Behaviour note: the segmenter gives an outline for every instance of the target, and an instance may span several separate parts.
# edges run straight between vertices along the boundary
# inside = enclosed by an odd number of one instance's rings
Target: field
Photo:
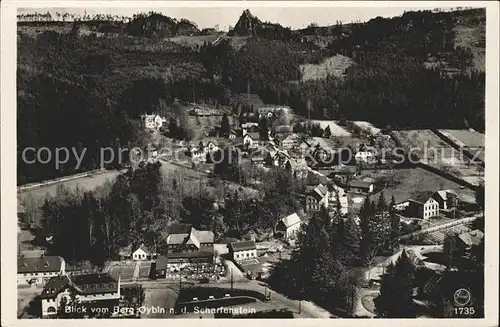
[[[205,42],[210,43],[211,43],[217,40],[221,36],[217,35],[201,35],[199,36],[179,36],[173,37],[168,39],[168,41],[176,43],[186,47],[191,47],[202,46]]]
[[[337,124],[337,122],[333,120],[311,120],[311,122],[315,124],[319,124],[322,129],[326,129],[327,126],[330,126],[330,129],[333,136],[341,137],[350,136],[351,136],[351,133],[341,126]]]
[[[481,133],[473,131],[465,130],[441,130],[439,131],[449,138],[456,144],[460,147],[473,147],[471,148],[480,147],[485,147],[485,135]]]
[[[430,130],[401,130],[392,132],[401,143],[403,147],[410,149],[410,148],[419,149],[420,153],[422,154],[426,152],[431,156],[432,150],[430,152],[429,149],[453,149],[435,134]]]
[[[304,64],[299,67],[302,73],[302,81],[315,80],[320,79],[324,79],[330,75],[338,77],[342,76],[347,68],[351,66],[354,62],[353,60],[345,56],[341,55],[335,55],[335,56],[327,58],[320,64]]]
[[[113,262],[109,263],[109,265],[106,269],[107,272],[112,276],[116,278],[120,277],[125,280],[129,280],[133,279],[134,275],[135,267],[136,263],[132,261],[128,262]]]
[[[62,185],[71,189],[75,189],[77,186],[83,189],[87,190],[91,190],[105,183],[107,180],[112,181],[119,173],[119,171],[106,171],[106,172],[87,177],[85,177],[50,185],[32,189],[18,194],[18,199],[24,199],[29,193],[36,199],[44,200],[47,195],[55,196],[58,185]]]
[[[207,136],[210,131],[214,129],[214,126],[219,125],[220,127],[222,116],[205,117],[201,117],[189,116],[189,125],[195,132],[195,139],[199,139]],[[228,116],[229,122],[233,128],[239,124],[239,122],[231,116]],[[226,141],[229,142],[229,140]]]
[[[479,184],[483,178],[483,173],[480,167],[474,164],[469,164],[470,160],[466,157],[458,150],[449,145],[430,130],[408,130],[404,131],[394,131],[396,137],[406,149],[414,149],[413,152],[419,154],[422,162],[449,173],[473,184]],[[453,131],[453,133],[447,133],[451,136],[455,135],[461,137],[464,141],[470,144],[480,144],[482,134],[465,131]],[[442,131],[446,136],[447,131]]]
[[[170,317],[174,314],[169,313],[169,309],[174,308],[176,302],[178,297],[178,293],[174,290],[163,285],[149,287],[144,285],[145,297],[143,304],[144,307],[149,308],[159,307],[165,309],[165,313],[148,313],[142,314],[141,318],[159,318]]]
[[[381,130],[370,123],[365,121],[353,121],[354,125],[356,125],[360,128],[368,132],[373,135],[374,135],[378,134]]]
[[[480,71],[485,71],[485,46],[480,46],[482,42],[485,42],[485,31],[486,27],[485,24],[480,24],[474,27],[469,27],[461,25],[456,26],[453,30],[455,31],[455,45],[471,49],[473,54],[473,68]]]
[[[395,185],[386,187],[384,190],[384,196],[388,202],[394,194],[396,203],[404,201],[413,196],[416,191],[434,191],[442,189],[454,189],[459,193],[461,198],[465,200],[474,202],[474,192],[469,189],[460,189],[460,185],[420,168],[416,168],[412,169],[380,170],[375,173],[368,171],[363,172],[362,177],[381,178],[383,177],[394,182]],[[379,194],[375,194],[371,196],[371,200],[378,201]]]

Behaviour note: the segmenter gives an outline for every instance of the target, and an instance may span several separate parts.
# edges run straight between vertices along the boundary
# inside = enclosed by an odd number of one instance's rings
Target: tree
[[[223,114],[221,121],[221,125],[219,133],[220,138],[221,137],[229,137],[230,131],[231,133],[231,128],[228,117],[226,113]]]
[[[360,248],[360,237],[361,237],[359,228],[356,223],[353,217],[349,216],[346,220],[344,230],[344,243],[343,245],[346,253],[346,257],[349,258],[349,264],[356,264],[358,260],[359,256]]]
[[[389,318],[411,318],[416,316],[415,309],[413,302],[413,290],[415,279],[415,267],[409,258],[405,250],[403,250],[395,265],[388,265],[386,274],[382,275],[380,294],[374,301],[377,314],[382,317]]]
[[[264,115],[259,121],[259,136],[260,140],[267,140],[269,136],[269,119]]]
[[[387,204],[384,196],[384,192],[382,191],[380,194],[378,201],[377,210],[377,212],[381,212],[380,213],[386,210],[387,208]]]
[[[331,132],[330,125],[328,125],[325,130],[324,133],[324,137],[327,138],[331,138],[332,134]]]

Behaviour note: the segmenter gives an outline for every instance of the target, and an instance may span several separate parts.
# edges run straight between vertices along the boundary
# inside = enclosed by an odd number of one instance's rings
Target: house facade
[[[165,119],[160,116],[156,114],[152,114],[150,115],[144,115],[141,117],[143,122],[144,127],[147,129],[159,129],[163,126]]]
[[[431,197],[426,198],[419,198],[418,200],[412,199],[409,200],[409,205],[407,209],[407,215],[416,217],[426,219],[433,217],[439,216],[439,203]]]
[[[252,147],[258,144],[259,142],[259,133],[253,132],[249,133],[246,133],[243,137],[243,145],[250,147]]]
[[[152,256],[152,252],[147,249],[147,247],[142,244],[141,244],[139,248],[132,253],[132,259],[136,261],[149,260],[150,260]]]
[[[54,277],[66,274],[65,269],[65,262],[63,258],[59,256],[40,256],[42,257],[28,258],[18,258],[18,266],[17,281],[18,285],[43,285],[49,280]]]
[[[256,246],[255,241],[242,241],[240,242],[234,242],[229,244],[229,251],[233,259],[233,260],[238,261],[246,261],[245,260],[257,258],[257,250]]]
[[[316,212],[323,208],[328,208],[329,198],[329,193],[328,188],[324,185],[320,184],[315,187],[310,187],[306,188],[305,201],[305,208],[306,212]]]
[[[299,135],[295,134],[289,134],[291,135],[287,135],[281,142],[281,146],[286,149],[290,149],[289,150],[300,146],[302,140],[301,139]]]
[[[360,151],[355,154],[355,161],[358,163],[370,164],[376,162],[376,157],[372,152],[368,151]]]
[[[290,240],[295,239],[297,235],[300,230],[302,221],[298,215],[295,213],[282,218],[277,224],[275,230],[277,234],[281,234],[285,240]]]
[[[91,302],[106,302],[108,305],[113,303],[117,305],[120,298],[120,279],[117,280],[107,274],[87,274],[83,275],[76,275],[71,277],[62,275],[51,278],[45,286],[40,296],[41,300],[41,309],[42,317],[55,317],[63,304],[71,301],[72,294],[74,294],[78,302],[83,304]]]
[[[214,234],[210,231],[202,231],[195,229],[192,225],[179,223],[171,225],[166,233],[162,236],[166,245],[166,253],[160,253],[167,257],[167,267],[176,266],[183,263],[188,263],[203,262],[212,263],[214,255]]]
[[[354,192],[361,193],[372,193],[374,190],[374,184],[369,182],[354,180],[349,183],[349,189]]]

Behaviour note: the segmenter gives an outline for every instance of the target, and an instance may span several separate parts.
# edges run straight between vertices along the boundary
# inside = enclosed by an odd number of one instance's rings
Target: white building
[[[163,125],[166,120],[166,119],[156,114],[152,114],[150,115],[142,115],[141,117],[143,121],[143,124],[146,129],[160,129]]]
[[[63,258],[59,256],[40,256],[42,257],[28,258],[18,258],[18,266],[17,281],[18,285],[44,285],[50,278],[65,274],[65,262]]]
[[[152,256],[152,254],[146,246],[143,245],[145,244],[141,244],[141,245],[137,250],[132,253],[132,259],[137,261],[140,260],[150,260]]]
[[[48,281],[40,295],[41,301],[41,310],[42,317],[55,317],[60,309],[64,302],[70,302],[72,293],[75,294],[77,301],[83,304],[90,302],[103,301],[116,301],[117,306],[120,298],[120,278],[117,280],[107,274],[84,274],[86,275],[66,276],[57,276],[52,278]]]
[[[372,152],[368,151],[360,151],[355,154],[355,161],[358,163],[365,163],[370,164],[368,163],[373,163],[376,161],[376,157],[375,156]]]
[[[257,249],[254,241],[242,241],[240,242],[234,242],[229,244],[229,250],[232,256],[235,261],[243,261],[248,259],[257,258]]]
[[[294,239],[300,230],[301,224],[302,222],[299,216],[295,213],[285,217],[279,221],[276,227],[276,233],[281,233],[286,240]]]

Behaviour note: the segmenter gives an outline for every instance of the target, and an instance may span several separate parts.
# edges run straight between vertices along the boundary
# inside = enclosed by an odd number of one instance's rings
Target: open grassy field
[[[327,126],[330,126],[331,132],[333,136],[343,137],[350,136],[351,136],[351,133],[349,132],[343,127],[337,124],[337,122],[333,120],[311,120],[311,123],[315,124],[319,124],[322,129],[326,129]]]
[[[368,122],[364,121],[354,121],[353,124],[366,131],[373,135],[374,135],[378,134],[381,130],[381,129],[376,127],[372,124]]]
[[[460,185],[420,168],[415,168],[413,169],[380,170],[375,173],[371,171],[364,171],[362,177],[380,178],[384,177],[389,180],[393,180],[395,185],[386,187],[383,192],[387,201],[390,201],[392,195],[393,197],[394,195],[396,203],[404,201],[413,196],[415,192],[422,191],[436,191],[440,189],[453,189],[457,191],[463,199],[467,199],[470,201],[474,201],[474,192],[469,189],[461,189]],[[375,194],[371,196],[371,200],[378,201],[379,194]]]
[[[87,190],[91,190],[105,183],[106,180],[111,181],[117,176],[119,175],[120,171],[106,171],[106,172],[87,177],[80,178],[59,183],[32,189],[18,194],[18,198],[21,199],[25,198],[30,193],[35,199],[39,199],[44,200],[48,194],[55,196],[58,185],[62,185],[71,189],[75,189],[77,187]]]
[[[214,129],[214,126],[220,126],[221,122],[222,116],[205,117],[201,117],[189,116],[189,125],[192,130],[195,131],[195,139],[199,139],[207,136],[210,131]],[[229,121],[230,125],[234,128],[239,124],[238,120],[233,118],[232,116],[228,116]]]
[[[199,35],[197,36],[178,36],[170,38],[167,39],[171,42],[173,42],[179,44],[186,47],[191,47],[202,46],[205,42],[210,43],[211,43],[217,40],[221,35]]]
[[[164,286],[166,285],[158,285],[161,287],[144,287],[145,294],[145,298],[143,304],[144,307],[149,308],[157,307],[164,308],[165,313],[146,313],[141,316],[141,318],[161,318],[170,317],[174,315],[168,311],[174,307],[178,297],[178,293],[172,289]]]
[[[485,45],[486,28],[485,24],[479,24],[479,25],[472,27],[462,25],[458,25],[453,29],[455,33],[455,46],[460,46],[466,48],[470,48],[473,54],[473,68],[480,71],[485,71]]]
[[[342,76],[347,68],[354,64],[354,61],[348,57],[341,55],[335,55],[335,56],[327,58],[320,64],[304,64],[300,66],[300,68],[302,75],[302,81],[315,80],[319,79],[323,79],[330,75],[338,77]]]
[[[430,130],[425,129],[423,130],[404,130],[394,131],[393,133],[405,148],[411,148],[420,149],[421,153],[424,153],[426,149],[430,149],[431,148],[435,149],[448,148],[452,148],[442,140]]]
[[[481,133],[473,131],[465,130],[440,130],[441,134],[442,133],[459,146],[462,147],[485,147],[485,135]]]

